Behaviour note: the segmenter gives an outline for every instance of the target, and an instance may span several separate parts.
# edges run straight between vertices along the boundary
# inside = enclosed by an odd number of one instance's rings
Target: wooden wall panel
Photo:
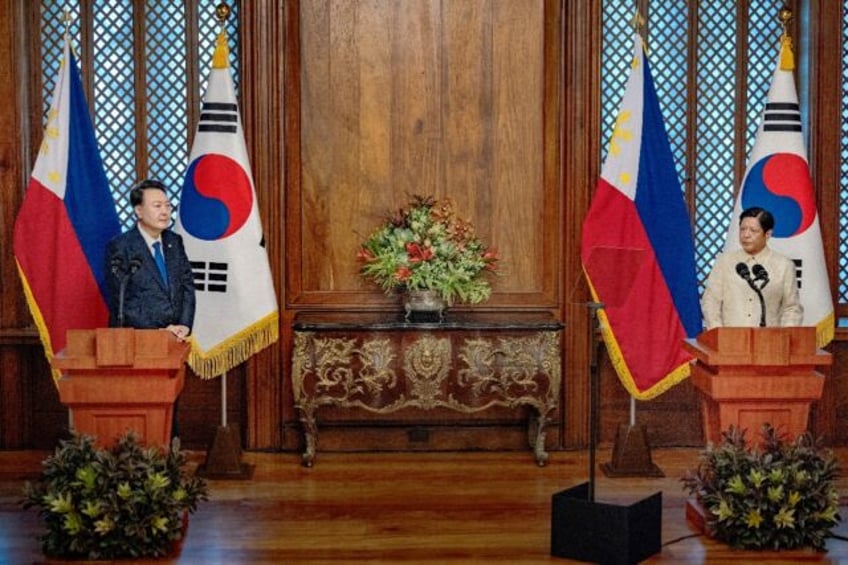
[[[264,238],[281,314],[281,327],[288,327],[282,303],[284,274],[286,270],[284,203],[285,168],[284,83],[286,74],[285,55],[287,38],[284,1],[251,3],[251,9],[242,11],[242,77],[242,116],[245,126],[246,138],[264,233]],[[286,402],[283,391],[288,371],[288,336],[281,331],[281,340],[250,358],[242,367],[236,369],[230,386],[244,391],[244,402],[240,403],[239,422],[246,438],[246,445],[253,449],[278,449],[285,445],[283,421],[293,418],[290,393]]]
[[[290,274],[287,303],[293,308],[332,304],[345,306],[392,305],[392,300],[359,276],[355,255],[361,241],[393,210],[405,204],[413,193],[453,198],[460,213],[474,222],[483,241],[500,249],[505,277],[495,281],[495,294],[488,306],[556,307],[556,274],[546,266],[554,264],[560,230],[557,221],[559,187],[545,175],[545,146],[558,144],[558,137],[546,138],[546,120],[558,120],[558,113],[546,113],[546,74],[558,74],[559,57],[549,58],[545,30],[546,18],[557,16],[556,6],[537,0],[533,2],[342,2],[323,1],[299,3],[298,47],[299,85],[286,85],[299,95],[299,175],[289,177],[292,196],[288,210],[290,256],[296,256],[300,269]]]
[[[550,238],[561,235],[558,226],[545,224],[556,218],[541,213],[549,203],[543,181],[543,146],[556,140],[544,140],[544,98],[545,48],[544,7],[540,1],[531,7],[521,2],[507,3],[494,3],[493,68],[494,147],[491,178],[493,212],[491,216],[493,235],[505,258],[504,277],[497,288],[505,292],[536,294],[537,305],[555,305],[551,281],[543,279],[544,265],[549,262],[555,249]],[[558,67],[552,66],[548,71],[556,72]],[[557,195],[561,187],[552,187]],[[538,304],[543,296],[547,303]]]

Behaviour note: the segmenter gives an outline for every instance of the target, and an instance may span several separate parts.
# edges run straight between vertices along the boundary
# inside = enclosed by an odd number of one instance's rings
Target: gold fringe
[[[611,363],[617,374],[623,386],[632,397],[638,400],[650,400],[667,391],[690,376],[690,364],[687,362],[675,368],[659,381],[647,390],[640,391],[636,384],[609,323],[608,317],[603,309],[598,309],[597,314],[600,321],[600,329]],[[601,302],[588,274],[584,269],[584,274],[594,301]]]
[[[834,339],[835,335],[835,317],[832,310],[828,315],[817,323],[816,328],[816,335],[817,347],[821,348],[824,347]]]
[[[239,332],[206,353],[200,353],[196,340],[192,342],[192,351],[189,357],[188,362],[193,371],[204,380],[213,378],[218,376],[247,360],[251,356],[279,340],[279,313],[275,311]]]
[[[47,327],[40,309],[32,293],[31,288],[25,275],[16,257],[15,259],[16,267],[21,281],[28,306],[43,346],[48,363],[51,367],[51,372],[53,379],[55,385],[61,377],[61,372],[52,367],[52,361],[54,354],[50,337]]]

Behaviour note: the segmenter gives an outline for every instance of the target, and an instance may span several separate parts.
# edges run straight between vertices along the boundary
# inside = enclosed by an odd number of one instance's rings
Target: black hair
[[[140,181],[130,189],[129,197],[130,203],[133,208],[142,204],[144,190],[149,189],[155,189],[160,190],[167,195],[167,191],[165,185],[160,181],[153,179],[148,179]]]
[[[740,225],[744,219],[749,217],[757,219],[761,228],[766,232],[773,230],[775,223],[773,215],[768,211],[760,207],[750,207],[742,212],[739,219]]]

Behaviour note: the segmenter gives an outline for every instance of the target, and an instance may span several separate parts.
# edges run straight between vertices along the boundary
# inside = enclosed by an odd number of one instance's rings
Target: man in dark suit
[[[157,180],[144,180],[130,190],[129,200],[137,217],[137,226],[109,241],[106,250],[106,263],[109,297],[110,325],[146,329],[165,328],[182,341],[190,334],[195,312],[195,293],[191,267],[180,236],[169,229],[172,209],[164,185]]]

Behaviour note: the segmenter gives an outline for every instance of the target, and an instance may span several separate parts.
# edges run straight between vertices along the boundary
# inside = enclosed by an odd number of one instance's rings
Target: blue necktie
[[[157,241],[153,243],[154,257],[160,276],[164,282],[165,288],[168,288],[168,279],[167,272],[163,255],[161,249],[161,243]]]

